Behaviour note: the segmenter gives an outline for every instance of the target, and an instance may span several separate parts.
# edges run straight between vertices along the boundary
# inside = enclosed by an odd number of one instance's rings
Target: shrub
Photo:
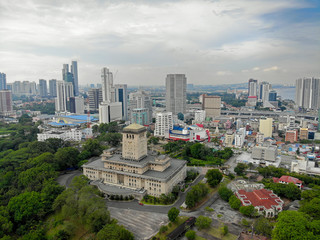
[[[169,228],[165,225],[164,225],[160,227],[160,233],[163,233],[167,231],[168,229]]]
[[[185,234],[185,237],[189,240],[194,240],[196,237],[196,232],[192,230],[188,230]]]

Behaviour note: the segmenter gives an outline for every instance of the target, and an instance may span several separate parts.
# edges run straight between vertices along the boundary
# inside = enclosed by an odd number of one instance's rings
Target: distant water
[[[290,87],[286,88],[277,88],[273,89],[277,92],[277,94],[281,96],[282,99],[286,99],[295,100],[295,87]]]

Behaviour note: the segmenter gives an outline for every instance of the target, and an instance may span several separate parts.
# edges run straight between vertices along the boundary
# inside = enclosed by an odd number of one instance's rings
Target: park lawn
[[[206,232],[214,237],[224,240],[236,240],[238,237],[236,235],[229,233],[221,238],[220,230],[217,228],[213,228],[212,226],[209,230],[205,230]]]
[[[171,223],[171,227],[169,227],[169,223],[167,224],[168,230],[164,233],[160,234],[159,231],[155,236],[156,238],[162,240],[166,240],[167,235],[177,228],[180,225],[184,222],[190,217],[186,216],[179,216],[175,222],[173,223]]]

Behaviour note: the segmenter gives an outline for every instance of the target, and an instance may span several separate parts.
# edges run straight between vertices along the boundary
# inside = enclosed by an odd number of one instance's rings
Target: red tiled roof
[[[242,195],[246,196],[239,200],[248,203],[248,201],[255,207],[259,206],[263,206],[267,209],[273,208],[271,207],[280,205],[282,201],[281,200],[279,197],[270,190],[264,189],[258,189],[260,190],[255,190],[252,192],[247,192],[244,190],[239,190],[237,194]],[[277,199],[278,201],[278,202],[276,201]]]
[[[298,183],[302,184],[302,181],[296,178],[289,176],[283,175],[285,176],[281,176],[281,179],[280,177],[279,181],[283,181],[284,182],[297,184]]]

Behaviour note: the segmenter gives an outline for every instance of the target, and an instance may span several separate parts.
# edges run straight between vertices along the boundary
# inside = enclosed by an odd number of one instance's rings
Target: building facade
[[[305,78],[301,79],[297,79],[296,82],[296,94],[295,101],[297,106],[301,108],[308,109],[318,109],[320,106],[320,92],[319,94],[320,88],[319,90],[320,79],[314,78]]]
[[[248,84],[248,96],[257,96],[257,89],[258,81],[254,79],[249,79]]]
[[[11,90],[0,90],[0,114],[5,116],[11,114],[13,110],[12,99],[12,95]]]
[[[94,112],[99,110],[99,103],[100,105],[103,101],[102,93],[102,89],[100,88],[91,88],[88,92],[89,107],[89,111],[93,111]]]
[[[133,123],[139,124],[145,126],[145,125],[149,125],[150,122],[149,117],[149,110],[146,108],[135,108],[137,109],[132,109],[131,113],[131,117],[130,122]]]
[[[121,102],[122,104],[122,120],[128,120],[128,97],[127,84],[115,84],[115,102]]]
[[[6,90],[7,88],[7,84],[6,75],[5,73],[1,73],[0,71],[0,90]]]
[[[56,79],[52,79],[50,80],[49,81],[49,93],[50,97],[57,97],[57,81]]]
[[[268,161],[276,161],[277,155],[278,155],[277,150],[277,148],[273,146],[266,147],[262,146],[255,146],[252,150],[252,158],[255,159],[263,160]]]
[[[167,112],[171,112],[174,114],[182,113],[186,113],[186,91],[187,79],[185,75],[186,74],[168,74],[166,78],[166,110]]]
[[[97,160],[88,164],[83,165],[83,174],[91,180],[101,181],[105,184],[111,186],[117,186],[135,191],[139,190],[142,194],[147,194],[158,197],[162,194],[166,194],[170,193],[175,185],[184,180],[186,176],[186,162],[181,160],[171,159],[169,157],[162,155],[148,155],[147,150],[146,128],[137,124],[132,124],[123,129],[122,138],[123,136],[122,153],[118,153],[115,151],[104,151],[100,159]]]
[[[152,121],[152,100],[149,94],[149,93],[146,92],[142,90],[139,90],[135,92],[129,94],[129,102],[130,114],[130,118],[131,120],[132,110],[135,109],[139,109],[144,108],[148,109],[148,123],[149,125]]]
[[[44,98],[48,97],[47,85],[47,81],[43,79],[39,79],[39,93],[40,97]]]
[[[155,125],[154,136],[164,137],[168,137],[169,136],[169,132],[172,128],[173,130],[173,116],[171,112],[166,112],[162,113],[157,113],[156,116],[156,121]]]
[[[221,114],[221,97],[217,96],[213,96],[203,95],[203,99],[202,108],[206,113],[206,117],[212,118],[219,117]]]
[[[259,126],[259,132],[263,134],[264,134],[264,138],[272,137],[272,129],[273,119],[271,118],[267,118],[265,119],[260,119]]]

